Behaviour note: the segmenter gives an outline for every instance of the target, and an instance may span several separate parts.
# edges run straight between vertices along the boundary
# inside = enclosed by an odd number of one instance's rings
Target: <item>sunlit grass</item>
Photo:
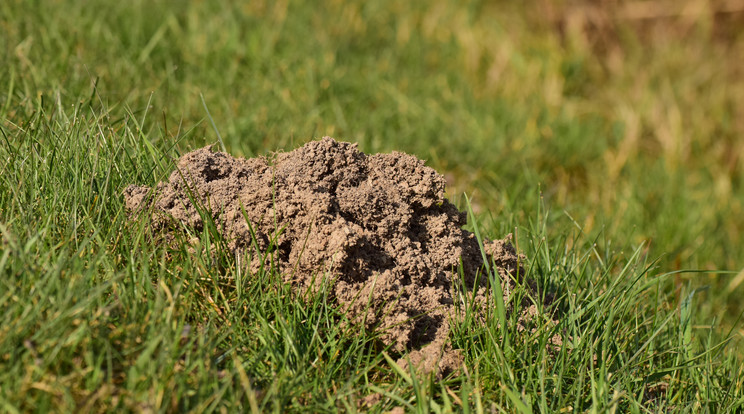
[[[629,1],[600,12],[558,4],[517,7],[508,2],[476,3],[326,2],[321,6],[289,1],[236,4],[213,2],[27,2],[11,0],[0,3],[0,298],[0,406],[3,411],[202,410],[239,405],[246,410],[356,410],[361,397],[380,392],[378,411],[409,405],[420,409],[557,411],[563,409],[629,412],[693,410],[734,411],[742,407],[741,328],[743,201],[744,78],[739,75],[744,39],[729,30],[740,15],[707,7],[690,8],[682,17],[642,18]],[[287,150],[324,135],[359,143],[366,152],[400,150],[416,154],[448,177],[452,197],[465,209],[463,192],[468,193],[483,236],[500,237],[512,232],[529,261],[527,271],[558,297],[555,308],[543,312],[563,315],[561,324],[505,335],[496,320],[485,326],[463,323],[453,334],[452,342],[465,351],[468,370],[444,382],[396,371],[369,337],[342,330],[336,310],[326,306],[322,292],[308,303],[293,296],[271,270],[248,277],[233,256],[223,250],[219,267],[211,267],[215,234],[197,234],[204,251],[174,250],[152,242],[145,222],[128,222],[121,194],[128,183],[151,185],[166,176],[178,154],[219,137],[229,152],[251,156],[277,149]],[[545,342],[558,333],[567,345],[556,354],[546,353]]]

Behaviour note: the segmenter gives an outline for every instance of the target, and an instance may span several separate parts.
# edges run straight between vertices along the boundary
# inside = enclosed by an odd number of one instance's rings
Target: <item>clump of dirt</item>
[[[455,302],[461,300],[455,292],[475,292],[473,300],[485,307],[489,302],[488,277],[482,276],[483,258],[476,237],[461,227],[466,224],[466,216],[444,197],[446,179],[414,156],[400,153],[365,155],[355,145],[325,137],[293,151],[260,158],[238,159],[207,147],[183,155],[168,180],[154,187],[130,186],[125,190],[126,207],[133,213],[150,208],[154,230],[164,232],[175,231],[174,220],[197,230],[205,225],[200,210],[209,212],[232,249],[250,254],[252,270],[256,271],[266,259],[265,250],[274,249],[274,257],[286,281],[299,289],[317,288],[318,283],[325,283],[332,299],[347,312],[349,320],[379,333],[382,342],[400,354],[408,351],[408,360],[423,371],[436,371],[441,375],[460,367],[461,355],[449,345],[450,320],[457,317]],[[524,273],[519,264],[521,259],[508,239],[484,242],[488,260],[494,263],[501,278],[507,304],[511,281]],[[461,265],[464,281],[457,272]]]

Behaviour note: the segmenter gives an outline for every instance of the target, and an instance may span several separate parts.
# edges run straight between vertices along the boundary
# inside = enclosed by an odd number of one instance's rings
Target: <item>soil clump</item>
[[[406,367],[408,360],[424,372],[436,371],[440,376],[460,367],[462,357],[449,343],[450,324],[465,296],[482,308],[493,306],[482,254],[474,234],[461,228],[466,224],[466,215],[445,198],[445,179],[421,160],[403,153],[365,155],[355,145],[326,137],[289,152],[279,152],[266,157],[240,159],[205,147],[183,155],[167,182],[161,182],[154,188],[132,185],[125,190],[125,204],[135,220],[143,210],[151,212],[153,231],[164,233],[177,231],[181,224],[199,231],[204,227],[203,211],[210,214],[231,249],[246,254],[252,271],[257,271],[268,257],[263,253],[270,249],[285,281],[298,289],[314,289],[324,282],[331,298],[345,312],[351,322],[377,332],[382,343],[396,353],[408,355],[398,363]],[[524,274],[519,256],[508,239],[484,242],[484,250],[500,276],[506,304],[515,279]]]

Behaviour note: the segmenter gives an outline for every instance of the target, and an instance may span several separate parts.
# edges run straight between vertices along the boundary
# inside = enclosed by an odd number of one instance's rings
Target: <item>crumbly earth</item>
[[[400,153],[365,155],[355,145],[325,137],[293,151],[260,158],[238,159],[207,147],[182,155],[169,179],[153,188],[131,185],[125,191],[126,206],[131,212],[152,211],[152,227],[159,232],[175,232],[174,220],[197,230],[204,224],[199,210],[207,211],[218,224],[231,249],[247,253],[254,271],[260,268],[264,252],[272,248],[285,281],[300,289],[317,288],[319,283],[326,283],[333,301],[345,311],[350,321],[376,331],[384,344],[407,358],[398,362],[405,366],[410,362],[423,371],[443,375],[461,366],[461,355],[449,345],[450,320],[457,317],[455,302],[460,300],[457,291],[475,292],[474,300],[482,306],[489,306],[487,277],[476,277],[483,268],[483,257],[474,234],[462,229],[467,217],[444,197],[446,179],[414,156]],[[520,259],[508,239],[485,242],[486,257],[496,265],[507,300],[510,286],[508,282],[524,272],[519,266]],[[460,265],[465,280],[461,280],[458,270]]]

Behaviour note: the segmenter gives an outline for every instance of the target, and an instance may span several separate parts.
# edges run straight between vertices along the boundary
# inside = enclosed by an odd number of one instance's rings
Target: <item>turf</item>
[[[621,19],[556,2],[533,2],[519,8],[509,2],[323,2],[222,2],[8,0],[0,4],[0,409],[7,412],[90,411],[386,411],[400,406],[409,411],[518,412],[735,412],[744,408],[742,353],[744,194],[744,82],[739,65],[744,48],[740,14],[705,2],[684,12],[639,18],[633,2],[620,3]],[[153,244],[145,222],[128,222],[121,191],[130,183],[151,185],[165,177],[179,154],[207,143],[221,142],[232,154],[250,156],[294,147],[324,135],[359,143],[364,152],[399,150],[415,154],[449,177],[451,197],[463,208],[470,207],[480,234],[497,238],[511,232],[527,259],[526,270],[557,298],[555,307],[540,312],[562,315],[561,324],[521,333],[498,321],[509,316],[496,312],[485,326],[466,318],[453,332],[451,341],[465,353],[467,370],[444,380],[400,371],[374,337],[344,325],[321,291],[309,298],[296,298],[271,268],[249,276],[209,227],[202,235],[196,252]],[[566,345],[547,353],[545,343],[557,333]],[[372,407],[359,401],[376,394]]]

